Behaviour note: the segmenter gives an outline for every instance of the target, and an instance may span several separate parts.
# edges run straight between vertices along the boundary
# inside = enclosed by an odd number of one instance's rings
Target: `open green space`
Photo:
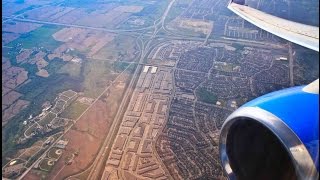
[[[53,168],[55,162],[49,159],[44,159],[39,163],[39,167],[40,169],[48,172],[52,170],[51,169]],[[47,164],[50,162],[54,163],[51,165]]]
[[[84,68],[83,72],[84,80],[82,84],[83,91],[85,95],[89,97],[94,98],[98,97],[103,91],[106,87],[109,81],[113,80],[115,78],[117,74],[113,74],[112,65],[109,61],[91,59],[87,61],[89,61]]]
[[[196,91],[196,95],[198,99],[199,100],[204,102],[209,103],[211,104],[216,103],[217,99],[217,96],[206,89],[207,88],[202,87],[200,89],[199,87]]]
[[[142,26],[138,27],[133,26],[129,24],[126,22],[123,23],[118,26],[119,29],[133,29],[137,28],[137,29],[146,27],[153,26],[155,20],[159,20],[165,11],[169,3],[169,1],[168,0],[156,1],[150,2],[141,0],[137,0],[135,1],[133,0],[128,2],[126,1],[120,2],[119,6],[120,5],[132,5],[141,6],[145,7],[139,12],[131,14],[133,15],[131,16],[144,21],[144,23]]]
[[[46,150],[44,149],[42,149],[40,150],[30,158],[26,164],[26,167],[28,167],[34,162],[41,157],[42,153]]]
[[[22,136],[25,128],[22,123],[22,122],[28,118],[30,114],[34,114],[33,115],[41,113],[42,108],[42,104],[47,101],[53,102],[58,93],[62,92],[69,89],[77,90],[81,90],[81,85],[79,79],[71,78],[64,74],[56,74],[50,76],[47,78],[36,77],[32,77],[30,82],[17,89],[20,93],[24,94],[22,98],[26,100],[31,101],[30,105],[26,108],[19,112],[19,114],[14,117],[3,127],[2,136],[2,155],[6,157],[10,157],[17,150],[18,146],[16,142],[19,137]],[[3,159],[2,163],[5,163],[7,160]],[[29,145],[24,145],[23,147],[28,146]],[[27,144],[32,145],[32,143]],[[33,139],[32,142],[35,142]]]
[[[51,148],[48,152],[48,154],[47,154],[49,158],[51,158],[58,159],[61,155],[62,154],[57,154],[56,151],[59,151],[57,150],[62,151],[61,149],[57,148]]]
[[[234,64],[230,63],[220,62],[221,63],[216,63],[214,64],[215,68],[223,71],[232,72],[234,67]]]
[[[79,92],[83,92],[90,97],[97,97],[105,88],[110,80],[114,79],[119,73],[113,73],[113,69],[121,70],[126,64],[118,64],[113,67],[112,63],[102,60],[89,60],[85,59],[82,63],[79,76],[70,76],[67,72],[67,67],[62,72],[61,70],[68,62],[63,61],[58,58],[54,58],[45,69],[49,72],[50,76],[46,78],[37,76],[32,73],[29,73],[29,82],[24,84],[16,89],[19,93],[23,94],[22,99],[27,100],[31,102],[29,106],[21,111],[21,112],[10,120],[3,129],[2,134],[2,156],[9,157],[15,153],[20,146],[16,143],[19,137],[21,137],[26,129],[22,122],[28,118],[30,114],[36,115],[41,113],[43,103],[47,101],[52,102],[54,101],[58,94],[69,89]],[[87,105],[74,105],[70,108],[73,109],[68,116],[73,118],[79,116],[79,113],[83,111]],[[20,147],[27,147],[36,141],[32,140]],[[6,164],[7,160],[3,159],[2,163]],[[29,72],[33,70],[28,69]],[[14,55],[13,59],[15,59]]]
[[[174,33],[178,35],[189,36],[196,37],[205,38],[207,35],[202,32],[197,31],[193,29],[184,27],[180,27],[180,25],[176,22],[172,22],[166,27],[170,26],[171,28],[172,29],[167,28],[167,29],[169,32],[173,31]]]
[[[112,64],[115,72],[121,73],[123,71],[128,67],[129,63],[127,62],[123,62],[117,61]]]
[[[110,10],[118,6],[143,6],[143,8],[140,12],[136,13],[133,13],[132,16],[136,17],[142,20],[144,20],[144,23],[140,28],[151,26],[155,20],[160,18],[163,14],[169,2],[168,0],[156,1],[135,0],[125,1],[119,1],[109,0],[105,1],[89,0],[66,0],[60,3],[61,6],[71,7],[78,8],[83,8],[87,11],[86,12],[90,13],[97,10],[102,10],[103,7],[106,7],[106,5],[110,5]],[[128,29],[137,28],[125,22],[121,24],[116,28],[124,29]]]
[[[77,101],[76,101],[72,103],[71,104],[71,105],[66,108],[60,115],[60,117],[65,118],[72,119],[76,119],[87,109],[89,105],[81,103]]]
[[[244,49],[245,46],[243,44],[237,43],[233,43],[232,45],[235,49],[236,47],[236,52],[239,53],[241,53]]]
[[[67,63],[63,66],[56,72],[61,73],[65,73],[72,77],[75,77],[76,78],[81,76],[81,71],[82,63],[76,63],[70,62],[68,63]]]
[[[49,112],[40,122],[39,120],[39,124],[42,126],[44,126],[50,123],[56,116],[54,113]]]
[[[35,129],[36,125],[34,123],[32,126],[25,131],[25,134],[28,136],[32,135],[31,134]]]
[[[190,3],[191,2],[187,2],[191,0],[179,0],[175,2],[171,8],[169,14],[168,12],[168,16],[166,18],[165,22],[167,23],[171,21],[183,13],[188,7]]]
[[[32,5],[28,7],[18,11],[14,13],[16,15],[24,13],[33,9],[39,7],[39,5]],[[20,2],[18,3],[22,3],[21,4],[25,2],[21,2],[25,0],[19,0]]]
[[[143,10],[137,13],[134,13],[135,16],[145,17],[149,17],[153,21],[160,18],[162,16],[166,9],[169,3],[169,1],[168,0],[165,0],[161,1],[154,1],[154,3],[152,4],[146,5]],[[140,4],[138,3],[133,3],[136,4]],[[138,2],[140,1],[135,1]],[[140,2],[142,2],[141,0]]]
[[[299,65],[299,69],[298,66],[294,67],[294,81],[295,85],[305,85],[311,83],[310,79],[316,80],[319,76],[319,60],[318,62],[319,57],[319,53],[312,50],[307,49],[300,46],[298,47],[294,47],[294,51],[296,51],[295,62]]]
[[[53,100],[55,98],[57,93],[69,89],[73,89],[77,87],[77,85],[73,83],[79,82],[79,79],[71,78],[72,77],[65,75],[67,74],[52,74],[47,78],[46,78],[35,76],[30,76],[29,79],[30,81],[16,90],[24,95],[23,98],[30,101],[37,101],[40,99],[46,99],[49,101]],[[54,63],[55,62],[53,62],[48,65],[53,67]],[[45,97],[41,97],[44,96],[45,94]],[[59,64],[58,67],[60,66]],[[34,99],[37,98],[39,99]]]
[[[121,61],[132,61],[135,59],[136,55],[135,56],[136,50],[136,45],[135,38],[130,36],[120,35],[118,35],[109,43],[98,51],[98,53],[92,58],[99,59],[105,59]]]
[[[40,27],[35,30],[25,34],[23,34],[17,39],[9,43],[8,46],[16,47],[18,46],[22,46],[22,47],[27,49],[38,48],[43,48],[53,50],[63,43],[53,40],[55,39],[52,37],[52,33],[53,34],[61,29],[61,27],[50,25],[45,25],[41,27]]]

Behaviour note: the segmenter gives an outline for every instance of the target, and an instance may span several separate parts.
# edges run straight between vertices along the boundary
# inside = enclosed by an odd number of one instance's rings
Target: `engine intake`
[[[312,94],[302,91],[302,86],[288,89],[268,94],[250,102],[244,105],[231,114],[223,124],[220,134],[220,141],[219,148],[221,161],[225,172],[230,179],[249,180],[253,179],[266,180],[272,179],[275,180],[283,180],[318,179],[319,175],[318,169],[319,167],[319,134],[318,123],[319,119],[318,104],[318,94]],[[293,101],[301,102],[301,104],[295,103]],[[302,101],[308,102],[308,104]]]
[[[227,138],[226,150],[229,160],[230,165],[239,180],[257,179],[261,180],[280,179],[284,179],[296,180],[297,176],[295,172],[293,161],[286,151],[285,147],[281,143],[277,137],[267,128],[262,124],[249,118],[239,118],[230,128]]]

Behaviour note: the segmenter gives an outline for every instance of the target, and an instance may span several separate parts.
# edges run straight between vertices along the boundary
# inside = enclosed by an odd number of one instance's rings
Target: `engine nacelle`
[[[225,172],[230,179],[250,180],[251,179],[267,180],[274,179],[318,179],[319,173],[319,93],[305,92],[308,90],[307,86],[300,86],[278,91],[265,95],[245,104],[230,115],[224,123],[221,130],[219,147],[221,162]]]

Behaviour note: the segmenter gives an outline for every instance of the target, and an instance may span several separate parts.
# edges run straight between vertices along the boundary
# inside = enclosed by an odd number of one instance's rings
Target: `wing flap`
[[[247,6],[239,4],[233,3],[231,2],[228,6],[229,9],[235,13],[249,22],[257,26],[262,29],[292,42],[319,52],[319,27],[312,26],[299,23],[280,18],[263,12]]]

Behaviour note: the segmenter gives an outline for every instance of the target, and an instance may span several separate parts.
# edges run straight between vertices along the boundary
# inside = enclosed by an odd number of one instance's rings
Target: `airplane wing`
[[[291,21],[271,15],[245,5],[245,0],[231,0],[227,8],[235,13],[249,22],[257,26],[262,29],[278,36],[287,40],[305,47],[319,52],[319,27],[312,26]]]

